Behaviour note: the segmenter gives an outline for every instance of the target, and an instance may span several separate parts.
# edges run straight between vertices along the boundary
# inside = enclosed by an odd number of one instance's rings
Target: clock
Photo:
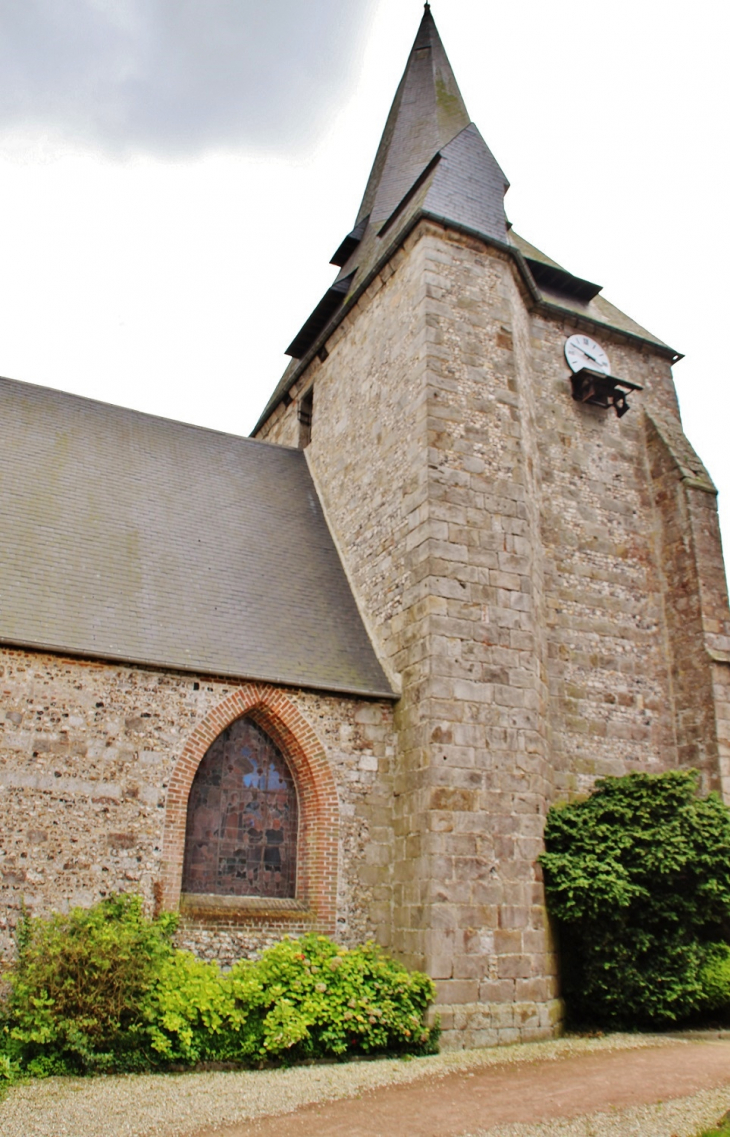
[[[584,368],[610,374],[610,366],[608,358],[604,350],[593,340],[586,335],[576,334],[569,337],[565,344],[565,355],[568,365],[574,373]]]

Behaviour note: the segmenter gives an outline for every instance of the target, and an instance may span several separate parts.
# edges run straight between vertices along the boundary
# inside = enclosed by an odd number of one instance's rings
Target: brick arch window
[[[237,719],[220,734],[206,752],[194,778],[188,802],[182,889],[185,893],[287,898],[296,896],[296,874],[298,807],[295,782],[285,757],[265,731],[248,717]]]
[[[210,710],[185,741],[175,763],[166,795],[161,874],[154,887],[159,907],[174,911],[183,903],[197,912],[204,900],[207,911],[256,927],[257,921],[268,927],[273,919],[298,918],[303,913],[311,928],[331,934],[335,926],[337,897],[339,821],[338,795],[332,771],[319,739],[292,699],[283,691],[269,684],[249,683],[238,688]],[[285,763],[277,779],[284,781],[287,769],[294,785],[297,812],[295,890],[287,896],[237,892],[229,895],[196,891],[204,885],[188,883],[195,864],[187,859],[188,818],[191,808],[197,813],[196,797],[207,776],[203,773],[194,791],[197,775],[218,744],[224,747],[237,737],[240,723],[247,723],[259,731],[259,736]],[[243,858],[233,855],[233,876],[241,869]],[[237,826],[240,811],[234,803],[230,810]],[[260,879],[265,880],[262,857],[258,862]],[[192,827],[190,834],[201,841],[201,831]],[[207,808],[212,806],[213,795],[204,794]],[[269,784],[274,787],[278,781],[272,777]],[[183,873],[187,879],[183,892]]]

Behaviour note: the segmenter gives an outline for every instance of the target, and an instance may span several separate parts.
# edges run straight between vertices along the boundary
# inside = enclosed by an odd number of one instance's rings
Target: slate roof
[[[504,208],[504,196],[510,184],[469,116],[428,5],[392,105],[353,230],[344,239],[332,260],[341,269],[335,282],[289,346],[288,353],[293,356],[254,429],[254,436],[336,326],[421,216],[471,232],[507,249],[515,258],[536,302],[593,320],[661,348],[674,360],[682,357],[598,294],[601,288],[573,275],[509,230]],[[531,273],[530,260],[557,271]]]
[[[303,452],[163,419],[40,387],[0,378],[0,641],[9,644],[215,675],[265,680],[338,692],[392,697],[393,693],[375,655],[332,540]]]
[[[356,225],[367,222],[359,245],[341,268],[339,280],[353,273],[351,292],[362,283],[397,234],[406,230],[413,217],[421,212],[469,226],[500,242],[507,241],[507,224],[502,201],[510,184],[470,118],[429,7],[425,11],[392,105],[358,214]]]
[[[592,321],[623,332],[664,349],[676,361],[683,357],[661,340],[616,307],[602,295],[597,295],[586,303],[571,297],[563,291],[553,292],[542,286],[539,290],[541,298],[555,307],[586,317]],[[546,265],[561,269],[562,267],[512,230],[510,230],[509,239],[525,258],[537,260]]]
[[[390,214],[437,152],[445,146],[470,123],[469,116],[430,10],[426,9],[392,105],[359,210],[356,225],[369,215],[371,225],[378,227]]]

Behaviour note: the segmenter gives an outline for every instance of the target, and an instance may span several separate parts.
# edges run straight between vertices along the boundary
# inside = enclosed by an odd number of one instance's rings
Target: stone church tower
[[[341,273],[288,350],[293,360],[257,427],[257,438],[302,446],[347,571],[384,665],[401,695],[396,708],[398,747],[393,803],[392,947],[438,980],[447,1029],[515,1026],[554,1021],[556,972],[536,865],[546,810],[552,802],[589,789],[596,776],[690,765],[701,769],[705,787],[730,792],[730,625],[713,484],[682,430],[670,367],[679,355],[602,298],[600,288],[567,272],[512,231],[502,204],[508,181],[468,115],[428,5],[391,110],[354,227],[333,258]]]
[[[712,481],[683,433],[670,370],[678,354],[605,300],[599,287],[570,273],[513,232],[504,212],[505,176],[469,117],[427,4],[353,228],[333,255],[338,277],[289,347],[290,364],[249,440],[0,378],[0,950],[10,953],[21,904],[40,914],[129,890],[142,893],[149,909],[180,911],[180,945],[226,964],[287,934],[315,930],[352,944],[371,937],[436,979],[446,1045],[482,1045],[548,1036],[560,1022],[559,976],[537,863],[550,804],[587,791],[598,776],[692,766],[730,801],[730,618]]]

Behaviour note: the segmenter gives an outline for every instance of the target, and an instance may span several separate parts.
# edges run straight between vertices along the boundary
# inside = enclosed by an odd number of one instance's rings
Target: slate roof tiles
[[[389,696],[393,694],[370,642],[323,515],[303,452],[167,420],[41,387],[0,378],[0,642],[114,660],[360,694]]]

